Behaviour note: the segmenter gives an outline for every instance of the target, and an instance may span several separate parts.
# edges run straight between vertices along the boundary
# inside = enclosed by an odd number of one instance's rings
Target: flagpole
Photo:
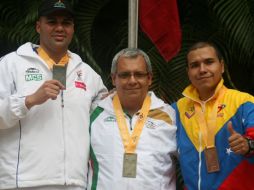
[[[139,0],[129,0],[128,20],[128,47],[131,48],[137,48],[138,36],[138,4]]]

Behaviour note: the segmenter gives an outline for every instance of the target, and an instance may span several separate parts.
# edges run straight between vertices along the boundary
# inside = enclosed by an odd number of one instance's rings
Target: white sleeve
[[[15,78],[14,76],[15,72],[14,72],[16,68],[13,68],[13,65],[9,65],[7,56],[0,60],[0,129],[4,129],[12,127],[16,125],[21,118],[25,117],[25,116],[28,111],[28,110],[25,105],[25,98],[20,95],[16,94]]]

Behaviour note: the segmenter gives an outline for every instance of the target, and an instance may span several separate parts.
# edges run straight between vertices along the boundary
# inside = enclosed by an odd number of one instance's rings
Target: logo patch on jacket
[[[195,110],[194,106],[190,106],[192,107],[189,107],[185,113],[185,116],[189,119],[195,114]]]
[[[42,79],[42,75],[38,69],[36,68],[28,68],[25,72],[25,81],[41,81]]]
[[[86,84],[85,84],[83,79],[82,76],[83,78],[82,70],[79,70],[76,72],[77,76],[75,80],[75,87],[77,88],[84,89],[86,92],[87,89]]]
[[[157,125],[153,122],[149,120],[148,120],[145,125],[147,128],[151,129],[155,129],[159,126]]]
[[[116,118],[112,116],[109,116],[105,118],[104,121],[105,122],[116,122]]]
[[[223,110],[226,106],[225,104],[221,104],[219,105],[218,106],[217,117],[223,117],[224,113],[222,112]]]

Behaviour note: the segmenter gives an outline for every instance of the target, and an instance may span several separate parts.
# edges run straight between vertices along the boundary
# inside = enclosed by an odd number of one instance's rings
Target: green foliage
[[[214,42],[222,52],[225,59],[227,69],[224,77],[227,85],[242,90],[254,93],[253,57],[254,43],[253,29],[254,3],[250,0],[179,0],[178,4],[181,22],[182,32],[182,47],[178,55],[169,62],[165,62],[160,55],[155,47],[143,32],[139,30],[138,46],[149,54],[153,64],[154,78],[151,88],[153,90],[167,102],[175,102],[181,95],[182,90],[189,84],[185,70],[185,55],[188,48],[192,43],[202,40],[208,40]],[[123,48],[127,47],[128,27],[128,0],[71,0],[76,13],[75,18],[75,28],[76,32],[72,43],[70,47],[72,51],[76,52],[102,76],[106,85],[111,89],[110,70],[111,60],[116,52]],[[40,1],[18,0],[2,0],[0,4],[0,42],[2,45],[2,52],[15,49],[18,46],[27,41],[38,43],[38,36],[35,30],[35,23],[37,19],[37,9]]]
[[[11,43],[12,44],[16,43],[17,44],[21,44],[27,41],[31,41],[35,42],[38,41],[38,36],[37,36],[34,28],[35,21],[37,17],[37,10],[38,2],[36,1],[30,1],[26,0],[22,1],[8,0],[2,0],[0,6],[0,39]]]

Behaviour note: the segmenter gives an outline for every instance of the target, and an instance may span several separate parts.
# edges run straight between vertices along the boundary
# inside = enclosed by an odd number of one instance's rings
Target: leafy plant
[[[182,48],[178,55],[169,62],[165,62],[160,55],[155,47],[143,32],[139,29],[138,47],[146,51],[149,55],[153,64],[154,78],[151,89],[166,101],[170,103],[177,100],[181,95],[182,90],[189,84],[185,70],[185,55],[188,48],[192,43],[202,40],[209,40],[214,42],[219,48],[224,56],[227,70],[226,69],[225,80],[227,86],[254,93],[253,56],[254,47],[253,26],[253,9],[254,3],[250,0],[187,0],[179,0],[178,4],[182,30]],[[75,28],[76,32],[71,45],[71,50],[76,52],[102,76],[105,83],[110,89],[112,87],[109,73],[112,59],[115,53],[121,49],[127,47],[128,27],[128,0],[95,0],[91,1],[87,0],[72,0],[75,12]],[[40,1],[18,0],[2,0],[0,4],[0,42],[2,45],[2,54],[15,49],[20,45],[28,41],[38,43],[38,36],[35,31],[35,23],[37,19],[37,9]]]

